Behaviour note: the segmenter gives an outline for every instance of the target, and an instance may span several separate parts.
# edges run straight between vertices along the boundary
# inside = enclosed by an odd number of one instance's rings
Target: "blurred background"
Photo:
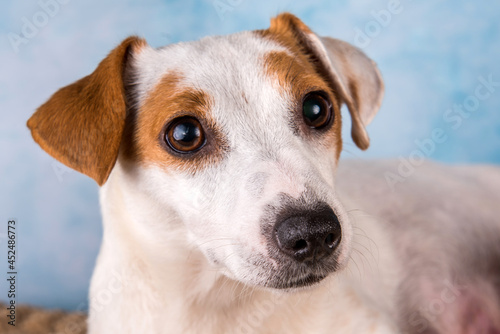
[[[154,48],[179,41],[195,40],[207,35],[224,34],[268,27],[270,18],[283,11],[289,11],[297,15],[318,34],[336,37],[356,45],[377,62],[385,80],[386,95],[380,112],[368,129],[373,144],[367,152],[358,151],[349,138],[349,121],[344,126],[345,151],[342,158],[394,158],[404,160],[421,156],[449,163],[500,163],[500,1],[435,0],[281,1],[228,0],[186,1],[25,0],[21,1],[2,1],[0,5],[0,118],[0,205],[1,211],[0,254],[7,254],[6,224],[10,217],[18,220],[18,302],[70,310],[87,308],[87,290],[101,239],[101,226],[97,186],[94,181],[61,165],[40,149],[31,138],[25,123],[36,108],[58,89],[92,72],[100,60],[125,37],[134,34],[145,37]],[[7,301],[5,280],[1,279],[0,301]],[[0,270],[7,272],[6,256],[1,255]],[[443,132],[438,143],[433,138],[433,131]]]

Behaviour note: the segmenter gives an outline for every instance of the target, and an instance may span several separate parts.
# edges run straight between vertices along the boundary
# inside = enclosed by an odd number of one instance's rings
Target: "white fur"
[[[108,180],[100,191],[104,226],[103,241],[91,286],[90,301],[89,333],[316,333],[397,333],[397,289],[402,277],[402,269],[390,230],[389,218],[382,216],[391,208],[378,198],[380,216],[371,216],[356,205],[358,198],[349,199],[350,192],[360,197],[357,189],[367,183],[356,182],[356,175],[343,180],[344,188],[339,190],[335,187],[336,153],[332,148],[317,147],[292,133],[288,126],[290,97],[276,89],[276,82],[264,73],[263,55],[284,48],[249,32],[224,37],[210,37],[194,43],[181,43],[156,50],[146,47],[134,57],[139,111],[148,95],[165,74],[174,71],[182,76],[182,85],[202,90],[214,100],[210,115],[224,132],[229,144],[229,153],[221,163],[191,175],[164,165],[159,161],[148,165],[124,165],[120,156]],[[343,268],[315,286],[305,289],[282,291],[260,287],[270,275],[263,263],[251,261],[257,258],[271,266],[277,266],[269,256],[265,239],[260,230],[260,220],[266,208],[281,192],[297,199],[307,189],[311,189],[334,209],[342,225],[341,262]],[[343,193],[342,204],[337,192]]]

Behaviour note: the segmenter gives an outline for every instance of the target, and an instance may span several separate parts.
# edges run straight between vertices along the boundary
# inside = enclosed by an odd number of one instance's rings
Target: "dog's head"
[[[133,189],[170,214],[175,220],[156,222],[155,231],[165,231],[182,226],[190,240],[213,264],[222,268],[227,275],[247,284],[277,288],[290,288],[311,285],[343,266],[349,257],[352,229],[346,214],[335,194],[334,175],[342,147],[340,107],[346,103],[352,119],[352,138],[362,150],[370,144],[365,128],[380,107],[384,86],[375,64],[356,48],[339,40],[318,37],[293,15],[282,14],[272,20],[270,29],[242,33],[221,37],[208,37],[196,42],[176,44],[157,49],[150,48],[142,39],[132,37],[127,39],[104,59],[92,74],[60,90],[33,115],[28,124],[36,141],[50,154],[67,165],[93,178],[102,186],[118,164],[125,172],[127,184],[136,184]]]

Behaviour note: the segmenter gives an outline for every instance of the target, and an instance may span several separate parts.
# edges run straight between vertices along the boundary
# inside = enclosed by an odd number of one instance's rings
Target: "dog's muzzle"
[[[324,207],[319,210],[314,210],[300,211],[277,222],[274,228],[274,239],[279,250],[296,261],[306,264],[315,264],[330,256],[340,244],[341,236],[341,227],[338,218],[330,207]]]

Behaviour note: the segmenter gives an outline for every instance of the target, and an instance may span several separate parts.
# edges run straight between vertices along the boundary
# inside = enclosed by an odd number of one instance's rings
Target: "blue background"
[[[34,16],[43,22],[42,6],[36,1],[2,1],[0,5],[0,116],[0,177],[0,218],[3,222],[0,232],[0,255],[6,254],[6,220],[13,217],[18,220],[19,273],[18,301],[49,307],[59,307],[69,309],[86,309],[88,285],[100,242],[101,226],[97,193],[98,188],[94,181],[61,165],[41,150],[32,140],[25,123],[34,110],[59,88],[89,74],[106,54],[125,37],[135,34],[145,37],[151,45],[157,47],[178,41],[195,40],[207,35],[222,34],[268,27],[270,18],[283,11],[290,11],[297,15],[317,33],[340,38],[359,46],[378,63],[386,83],[386,96],[380,112],[368,129],[373,143],[367,152],[358,151],[348,137],[348,130],[343,132],[346,142],[344,156],[361,158],[376,157],[409,157],[418,147],[414,141],[431,138],[432,129],[441,128],[446,136],[445,142],[437,144],[429,158],[456,163],[500,163],[500,87],[496,87],[488,98],[481,101],[470,117],[461,119],[461,125],[443,120],[447,110],[473,96],[482,76],[500,83],[500,1],[478,1],[400,0],[400,12],[381,24],[376,22],[374,14],[386,9],[393,0],[335,1],[260,1],[238,0],[202,1],[170,1],[152,0],[140,1],[66,0],[38,31],[15,51],[8,34],[20,34],[26,20],[33,22]],[[0,301],[6,301],[6,288],[2,279]],[[7,272],[5,256],[1,255],[0,269]],[[359,31],[373,36],[360,42]]]

